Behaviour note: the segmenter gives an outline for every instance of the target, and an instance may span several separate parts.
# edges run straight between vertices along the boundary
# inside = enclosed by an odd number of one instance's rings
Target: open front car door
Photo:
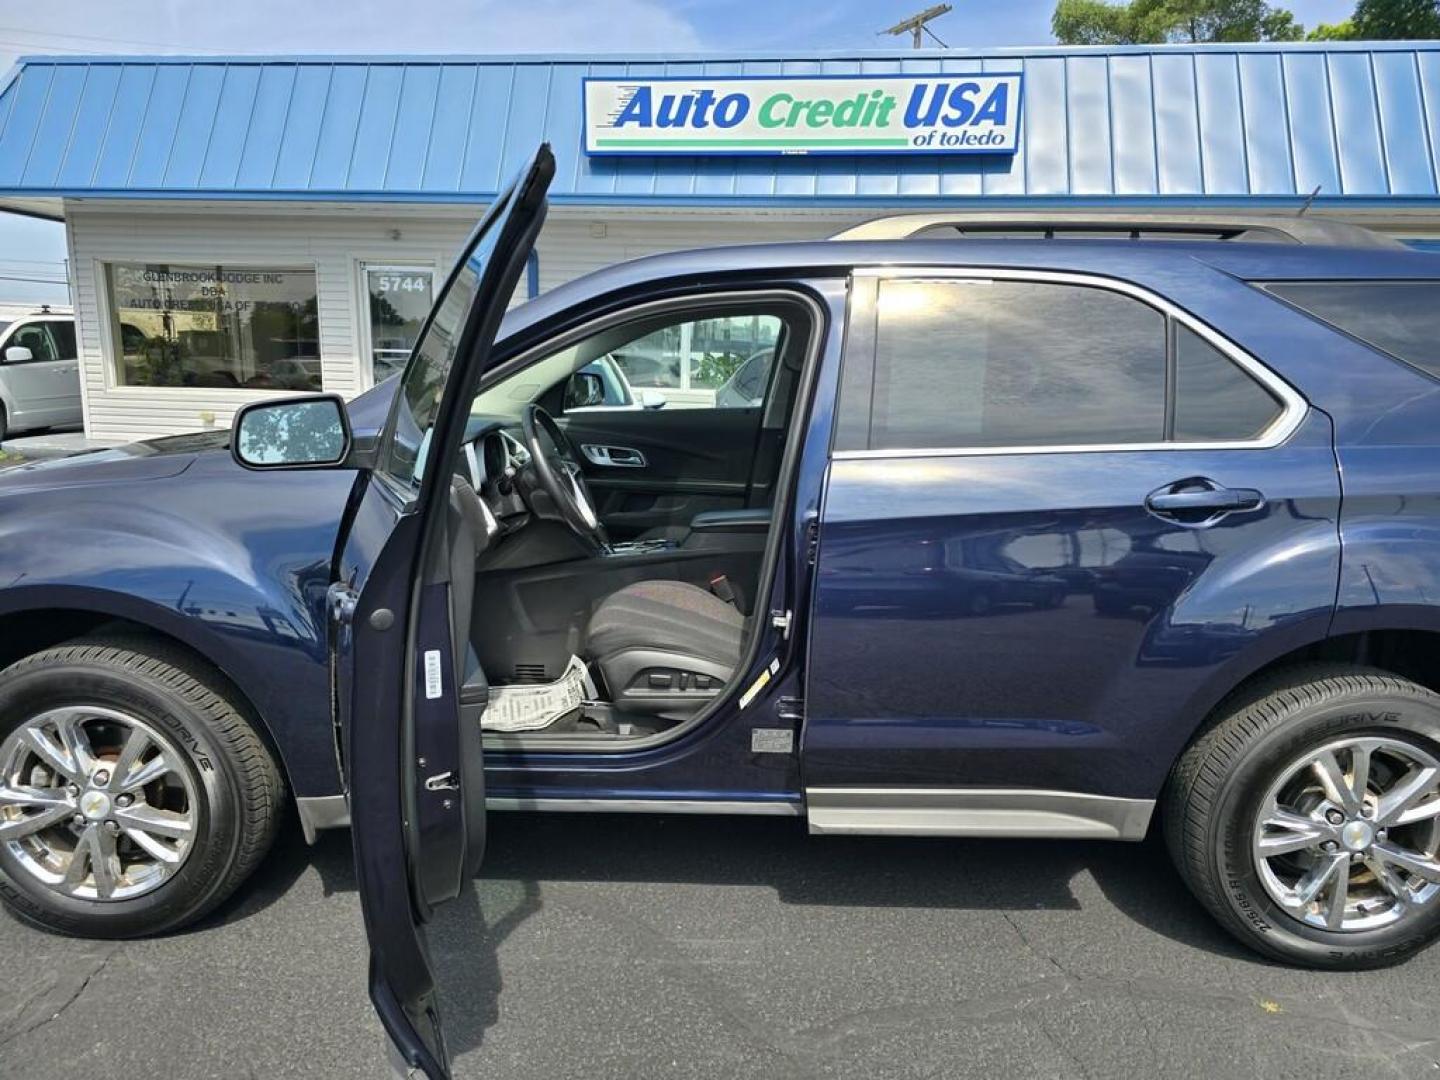
[[[480,721],[488,693],[485,678],[467,647],[475,555],[487,540],[485,515],[474,513],[475,495],[454,468],[473,396],[488,364],[500,322],[542,224],[555,161],[543,145],[527,168],[487,212],[450,275],[410,357],[384,430],[375,446],[353,449],[339,400],[322,396],[258,403],[237,415],[231,451],[247,468],[353,466],[358,476],[340,532],[330,602],[340,736],[358,881],[370,951],[369,988],[401,1074],[440,1078],[450,1075],[436,992],[422,928],[437,905],[455,897],[479,866],[485,831]]]

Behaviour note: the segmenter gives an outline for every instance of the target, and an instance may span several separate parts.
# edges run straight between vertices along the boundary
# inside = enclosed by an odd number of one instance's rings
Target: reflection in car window
[[[450,282],[406,369],[397,399],[380,470],[405,485],[418,485],[423,473],[424,458],[422,451],[437,417],[443,393],[479,283],[481,267],[467,260]]]
[[[1233,361],[1189,328],[1177,325],[1174,439],[1182,442],[1242,441],[1254,438],[1270,426],[1281,413],[1281,405],[1271,394]]]
[[[1263,288],[1327,323],[1434,376],[1440,377],[1440,281],[1316,281],[1266,284]]]
[[[880,283],[870,446],[879,449],[1151,443],[1163,440],[1166,396],[1166,331],[1164,315],[1139,301],[1103,289],[1043,282],[894,280]]]

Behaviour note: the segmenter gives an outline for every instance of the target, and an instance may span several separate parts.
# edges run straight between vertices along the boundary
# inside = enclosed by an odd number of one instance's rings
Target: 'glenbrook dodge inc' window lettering
[[[106,267],[118,385],[245,389],[322,390],[315,272],[309,269],[118,263]]]

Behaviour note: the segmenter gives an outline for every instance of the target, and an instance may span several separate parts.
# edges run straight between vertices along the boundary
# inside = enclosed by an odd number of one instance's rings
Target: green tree
[[[1426,39],[1440,37],[1440,4],[1433,0],[1358,0],[1351,22],[1354,28],[1356,38],[1368,40]]]
[[[1052,31],[1062,44],[1130,44],[1206,42],[1279,41],[1298,40],[1303,36],[1303,28],[1289,11],[1261,0],[1131,0],[1111,3],[1104,0],[1059,0],[1052,19]]]
[[[1339,41],[1354,40],[1359,36],[1356,31],[1353,19],[1349,19],[1336,24],[1320,24],[1306,34],[1307,41]]]

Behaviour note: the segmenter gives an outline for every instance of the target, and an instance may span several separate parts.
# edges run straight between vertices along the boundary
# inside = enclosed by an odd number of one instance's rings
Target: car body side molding
[[[816,834],[878,834],[990,837],[1087,838],[1137,841],[1144,838],[1155,807],[1155,800],[1115,797],[1076,792],[1032,789],[807,787],[806,796],[810,832]]]

